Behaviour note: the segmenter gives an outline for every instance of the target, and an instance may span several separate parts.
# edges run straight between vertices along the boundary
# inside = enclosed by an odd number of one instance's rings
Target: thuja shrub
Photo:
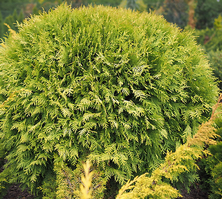
[[[116,182],[123,184],[125,180],[144,172],[153,170],[164,157],[167,150],[173,150],[195,132],[199,124],[209,116],[211,106],[215,103],[218,93],[218,89],[205,56],[189,32],[183,32],[175,26],[166,22],[161,16],[102,6],[73,9],[66,5],[62,5],[55,9],[38,16],[34,16],[20,24],[18,34],[12,31],[2,44],[0,56],[0,91],[1,145],[5,153],[6,162],[4,171],[0,175],[9,182],[18,182],[35,193],[50,182],[57,182],[56,178],[58,169],[54,168],[55,163],[62,162],[74,172],[78,165],[87,158],[101,171],[106,179],[113,177]]]

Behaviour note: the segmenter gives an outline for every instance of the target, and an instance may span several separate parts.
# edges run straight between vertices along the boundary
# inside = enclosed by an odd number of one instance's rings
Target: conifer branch
[[[188,173],[195,172],[198,167],[196,164],[196,160],[200,158],[205,153],[204,148],[204,144],[214,144],[217,142],[213,139],[218,136],[217,135],[213,126],[214,120],[217,114],[222,112],[216,113],[217,109],[221,106],[221,94],[217,103],[213,108],[212,114],[211,118],[200,126],[196,134],[192,138],[188,138],[188,142],[180,146],[175,152],[167,153],[165,158],[165,162],[158,167],[151,175],[150,177],[143,175],[139,177],[134,178],[131,182],[129,181],[121,188],[117,197],[118,199],[131,198],[143,198],[147,196],[154,196],[162,199],[167,198],[175,198],[181,196],[177,190],[170,185],[165,183],[162,181],[163,177],[170,179],[172,183],[173,182],[178,181],[178,177],[182,174],[188,172]],[[124,193],[125,191],[131,189],[129,193]],[[136,184],[133,186],[129,186],[134,183]]]
[[[90,199],[91,197],[92,190],[91,189],[92,180],[93,172],[90,172],[90,163],[88,159],[86,162],[87,163],[83,165],[84,169],[84,171],[85,175],[82,175],[81,179],[82,183],[80,186],[80,193],[81,191],[80,195],[81,199]]]

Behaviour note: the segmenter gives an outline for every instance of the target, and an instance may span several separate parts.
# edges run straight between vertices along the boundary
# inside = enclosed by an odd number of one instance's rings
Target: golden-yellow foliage
[[[117,199],[126,199],[145,198],[145,197],[162,199],[171,198],[176,198],[181,196],[178,190],[177,190],[168,183],[163,182],[163,178],[168,179],[172,182],[178,181],[178,176],[187,172],[195,172],[198,167],[195,161],[200,158],[204,154],[208,153],[204,148],[205,145],[216,144],[214,138],[218,136],[215,132],[214,125],[213,127],[215,116],[221,112],[215,112],[221,105],[222,94],[219,99],[217,104],[213,107],[213,111],[210,120],[202,124],[196,134],[192,138],[188,138],[187,142],[179,147],[177,149],[175,152],[168,152],[165,159],[164,163],[159,166],[151,175],[145,174],[139,177],[137,177],[133,180],[127,182],[120,190]],[[128,192],[125,191],[128,190]]]
[[[91,191],[92,178],[93,172],[90,172],[90,163],[88,159],[86,162],[87,163],[83,165],[84,169],[85,175],[82,175],[81,179],[82,183],[80,186],[81,195],[81,199],[90,199],[91,197],[92,189]]]

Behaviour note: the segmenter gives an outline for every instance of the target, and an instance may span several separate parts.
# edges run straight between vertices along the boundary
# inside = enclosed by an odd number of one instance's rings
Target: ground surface
[[[186,193],[188,192],[184,190],[183,192],[182,190],[182,195],[183,197],[181,198],[177,198],[180,199],[208,199],[208,194],[202,190],[201,190],[199,186],[198,187],[197,185],[195,189],[193,185],[190,189],[191,189],[190,192],[191,193]]]
[[[22,192],[18,185],[11,185],[11,186],[8,191],[7,195],[2,198],[5,199],[35,199],[35,197],[30,194],[26,191]],[[188,193],[185,191],[184,190],[182,194],[183,196],[183,199],[208,199],[207,193],[206,193],[203,191],[198,187],[197,188],[191,187],[191,189],[190,193]],[[178,198],[178,199],[182,199],[182,198]]]
[[[7,193],[3,198],[4,199],[34,199],[35,197],[27,192],[26,190],[22,192],[20,188],[19,189],[19,185],[13,184],[15,185],[11,185]]]

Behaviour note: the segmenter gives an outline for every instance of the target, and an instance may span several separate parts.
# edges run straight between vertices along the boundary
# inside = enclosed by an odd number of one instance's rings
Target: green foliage
[[[197,21],[196,26],[196,28],[200,29],[213,28],[214,24],[214,19],[218,17],[221,13],[222,15],[222,1],[212,0],[198,0],[195,12],[195,17]]]
[[[196,39],[198,43],[202,45],[207,52],[219,50],[221,51],[222,49],[222,29],[210,29],[206,28],[208,29],[199,30],[195,30],[194,34],[198,37]]]
[[[164,12],[162,13],[164,16],[164,17],[168,22],[175,23],[180,27],[183,28],[187,25],[188,21],[188,10],[189,8],[187,2],[183,0],[177,0],[176,2],[171,0],[166,3],[163,4],[163,6]]]
[[[215,27],[211,29],[195,30],[194,33],[197,37],[196,38],[197,42],[205,49],[208,55],[208,58],[210,62],[211,67],[213,68],[214,76],[215,76],[220,80],[219,85],[220,89],[222,89],[222,85],[221,81],[222,81],[221,67],[222,61],[221,63],[222,49],[222,29],[220,28],[221,22],[221,18],[220,16],[216,19],[215,20]]]
[[[29,3],[31,1],[29,0],[1,0],[0,3],[0,11],[3,16],[3,18],[7,18],[6,17],[13,14],[13,12],[21,10],[22,6],[25,4]]]
[[[132,182],[128,181],[120,190],[117,199],[144,198],[153,198],[157,199],[174,198],[181,196],[178,190],[176,190],[172,184],[182,183],[186,185],[186,180],[188,186],[192,183],[197,179],[196,172],[198,167],[196,163],[197,161],[202,155],[208,153],[204,149],[205,144],[215,144],[214,138],[218,136],[214,132],[213,122],[211,118],[209,121],[201,125],[198,131],[193,138],[189,138],[185,144],[178,147],[176,151],[172,153],[167,153],[164,163],[162,163],[151,175],[145,174],[140,176],[131,181]]]
[[[208,51],[214,50],[212,51],[220,50],[221,52],[222,48],[222,29],[218,30],[215,30],[213,35],[211,35],[210,40],[210,41],[205,44],[205,47],[207,50]]]
[[[204,188],[208,189],[209,193],[209,198],[212,199],[221,199],[222,195],[222,137],[221,139],[222,133],[222,116],[218,117],[216,121],[217,126],[217,130],[216,133],[220,136],[217,140],[217,144],[209,147],[209,152],[210,150],[211,155],[203,159],[202,160],[200,164],[202,170],[205,170],[205,173],[203,172],[200,174],[204,176],[203,181],[203,188]]]
[[[56,180],[57,188],[56,192],[54,191],[49,192],[49,193],[46,198],[52,198],[56,193],[56,198],[59,199],[63,199],[65,195],[68,198],[73,198],[80,199],[90,197],[85,194],[89,191],[89,187],[91,187],[90,190],[90,194],[92,199],[103,198],[104,191],[105,189],[105,185],[107,181],[106,177],[104,176],[104,172],[99,170],[95,166],[91,166],[89,165],[89,161],[86,162],[86,165],[81,162],[78,164],[74,170],[71,169],[61,160],[55,163],[54,168],[56,175]],[[45,189],[43,186],[43,190]]]
[[[197,43],[203,46],[209,42],[211,38],[214,34],[215,30],[213,29],[205,28],[207,29],[197,30],[197,29],[193,32],[196,37]],[[207,48],[206,50],[208,50]]]
[[[212,185],[211,184],[212,190],[212,194],[210,194],[209,198],[212,199],[217,199],[215,198],[221,199],[222,195],[222,163],[220,160],[220,163],[216,164],[214,168],[212,170],[211,174],[213,178]],[[222,144],[220,144],[220,147],[222,147]],[[221,156],[221,153],[220,154]]]
[[[0,13],[0,38],[2,38],[4,33],[3,28],[4,28],[3,23],[3,18],[1,12]]]
[[[18,23],[22,23],[25,17],[24,18],[24,14],[22,10],[19,12],[19,14],[17,19]]]
[[[2,38],[7,34],[9,33],[9,30],[8,26],[10,26],[10,28],[16,31],[18,30],[17,25],[17,23],[21,23],[23,21],[24,17],[23,11],[21,10],[18,16],[17,13],[16,9],[15,9],[13,14],[12,15],[8,15],[3,21],[2,15],[0,13],[0,38]]]
[[[7,173],[6,173],[0,176],[0,198],[2,198],[6,193],[6,191],[9,186],[8,180],[9,180]],[[2,146],[2,143],[0,146],[0,168],[2,169],[4,165],[5,161],[4,159],[5,157],[5,152]]]
[[[18,18],[16,9],[15,8],[13,15],[10,15],[5,18],[4,23],[5,24],[6,24],[12,28],[12,29],[17,31],[16,21]],[[10,33],[8,31],[8,27],[6,26],[4,26],[4,33],[8,33],[6,34]]]
[[[129,9],[141,11],[145,11],[147,8],[145,7],[148,7],[144,4],[143,0],[122,0],[121,5],[120,3],[120,7],[121,7]]]
[[[219,84],[219,88],[222,89],[222,51],[216,50],[218,51],[210,51],[208,54],[209,60],[211,64],[211,66],[213,69],[214,75],[220,80]]]
[[[214,20],[214,28],[217,30],[222,29],[222,17],[220,14],[218,18]]]
[[[148,11],[151,10],[156,10],[160,8],[161,5],[162,7],[164,0],[143,0],[146,5],[147,5],[147,9]]]
[[[86,199],[91,198],[92,189],[91,188],[91,183],[93,176],[92,178],[93,173],[91,172],[90,171],[90,164],[88,160],[84,166],[83,164],[85,173],[86,174],[82,175],[81,181],[82,179],[82,184],[80,186],[81,195],[79,196],[83,199]]]
[[[85,1],[83,0],[84,3],[91,4],[99,5],[110,6],[116,7],[119,6],[120,2],[120,0],[87,0]]]
[[[166,22],[161,16],[145,13],[134,12],[130,10],[98,6],[71,10],[67,5],[61,5],[56,9],[31,18],[19,26],[19,34],[10,29],[10,34],[0,49],[0,96],[1,104],[0,108],[1,144],[6,153],[7,162],[4,171],[0,174],[0,178],[5,175],[10,182],[18,182],[27,187],[35,194],[48,194],[48,191],[40,191],[48,187],[50,176],[57,180],[64,174],[56,168],[55,163],[63,161],[65,170],[75,172],[81,160],[88,158],[99,171],[104,171],[105,180],[114,177],[116,181],[122,184],[127,180],[141,173],[149,172],[158,166],[168,151],[175,151],[176,147],[182,143],[186,142],[188,136],[195,133],[199,124],[206,120],[218,94],[218,89],[214,81],[211,70],[203,53],[196,44],[190,32],[185,32]],[[51,187],[58,190],[59,183]]]

